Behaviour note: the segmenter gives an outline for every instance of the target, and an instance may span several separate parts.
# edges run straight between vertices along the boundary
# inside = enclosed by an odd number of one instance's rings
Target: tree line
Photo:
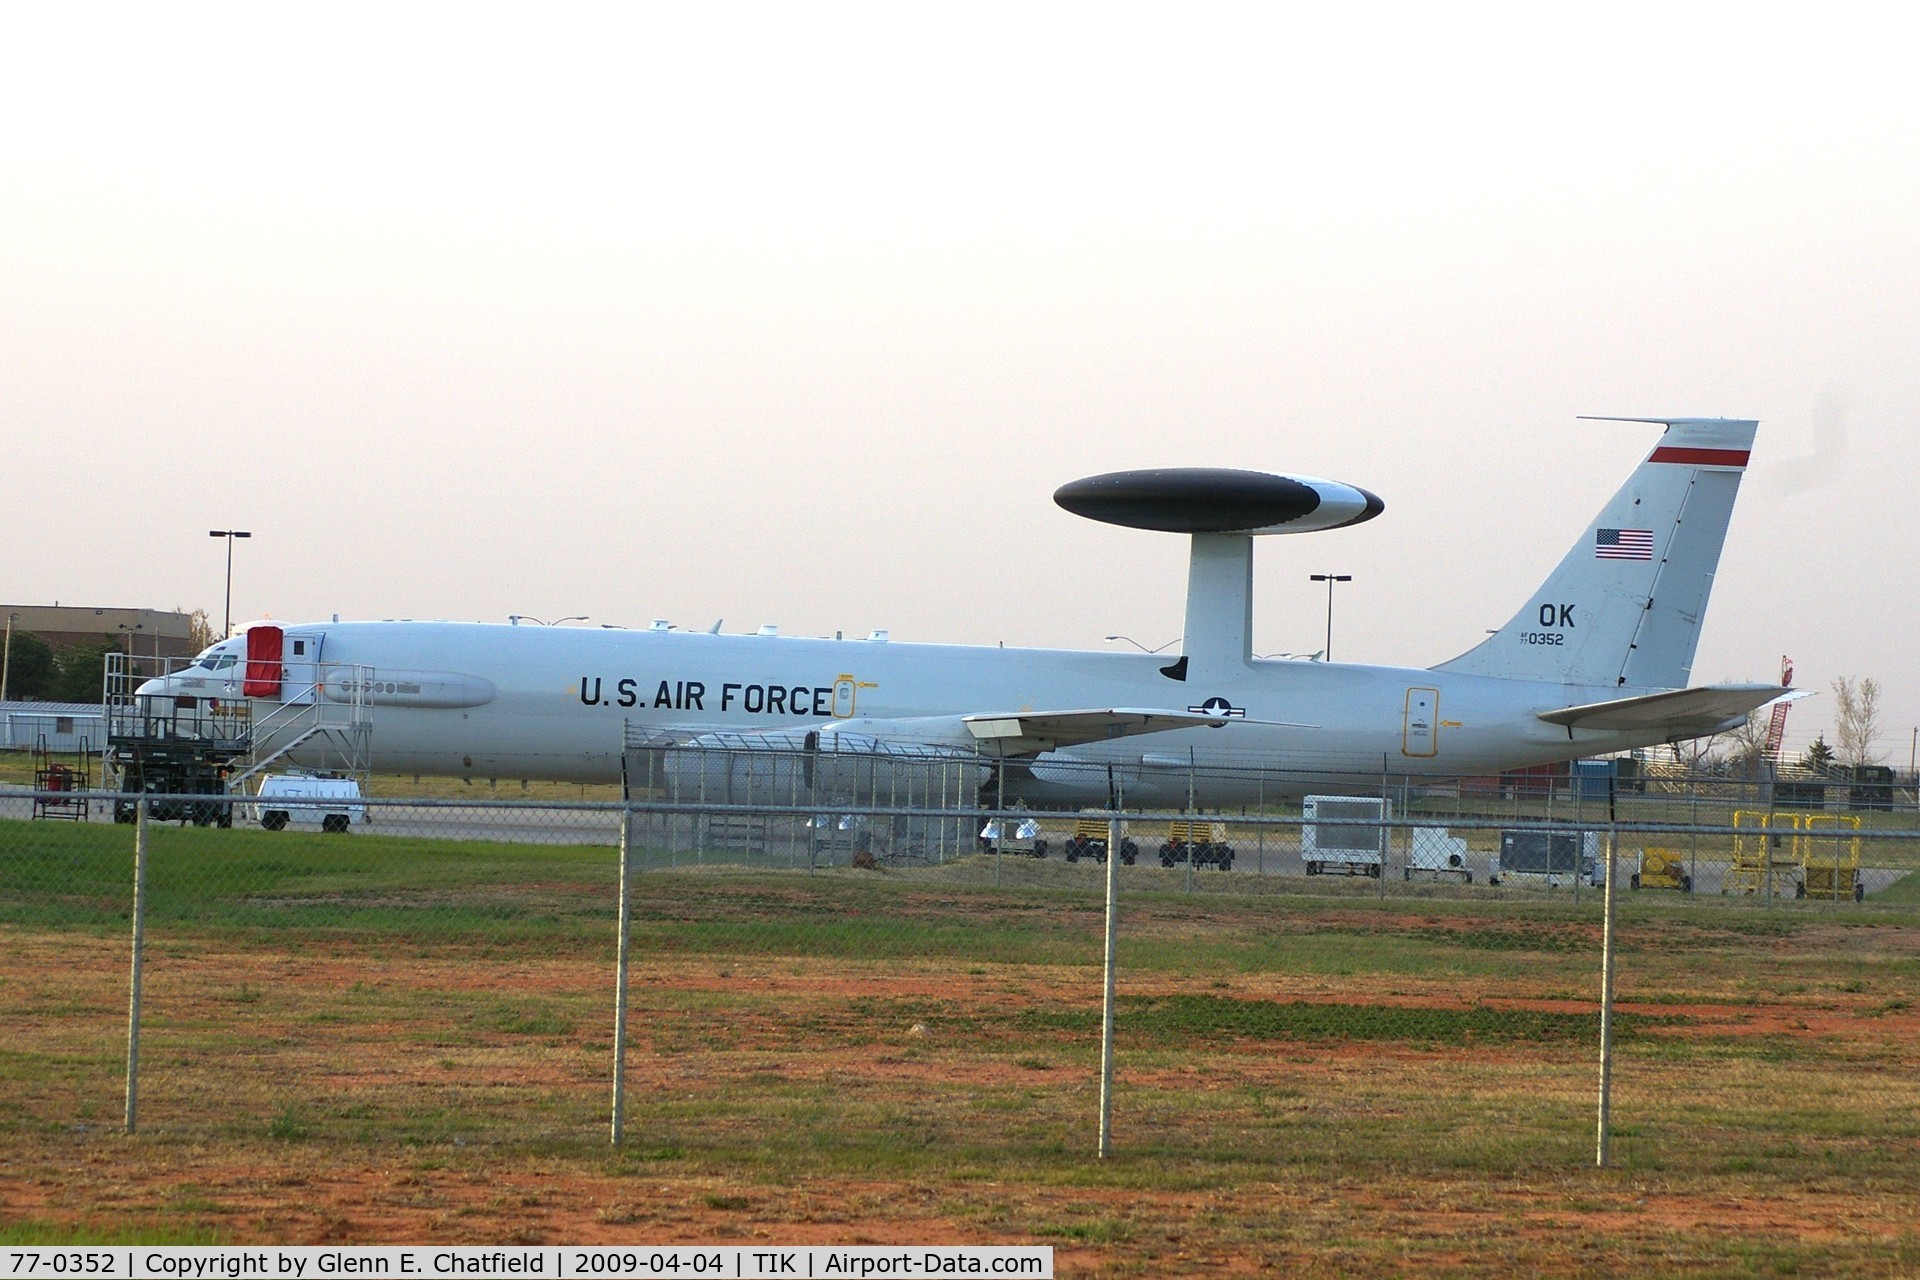
[[[99,642],[67,646],[54,646],[29,631],[14,630],[6,664],[6,698],[13,700],[40,701],[100,705],[104,690],[104,667],[106,654],[125,650],[125,639],[103,634]],[[194,610],[189,616],[190,647],[196,654],[214,642],[215,637],[205,610]]]
[[[1885,757],[1876,747],[1883,730],[1880,683],[1873,677],[1840,677],[1832,681],[1835,741],[1829,743],[1824,728],[1794,763],[1816,774],[1846,773],[1881,764]],[[1738,769],[1752,769],[1770,761],[1766,753],[1772,712],[1764,707],[1750,715],[1743,726],[1704,742],[1694,756],[1695,763],[1714,759]]]
[[[14,632],[7,667],[7,695],[9,699],[91,704],[102,702],[105,655],[120,650],[120,645],[105,639],[98,643],[56,648],[30,632]]]

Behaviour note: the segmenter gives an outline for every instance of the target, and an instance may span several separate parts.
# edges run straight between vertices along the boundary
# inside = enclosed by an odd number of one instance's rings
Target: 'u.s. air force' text
[[[777,683],[721,683],[717,696],[711,695],[704,681],[659,681],[649,702],[641,681],[631,677],[614,681],[595,676],[584,676],[580,679],[579,698],[586,706],[644,707],[682,711],[707,711],[710,696],[716,703],[715,710],[755,714],[830,717],[834,712],[835,687]]]

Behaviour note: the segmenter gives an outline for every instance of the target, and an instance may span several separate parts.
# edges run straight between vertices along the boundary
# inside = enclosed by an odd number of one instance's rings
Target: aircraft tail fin
[[[1611,419],[1662,423],[1668,430],[1518,614],[1478,646],[1434,670],[1571,684],[1670,689],[1688,686],[1701,625],[1741,477],[1748,462],[1757,423],[1748,419]]]

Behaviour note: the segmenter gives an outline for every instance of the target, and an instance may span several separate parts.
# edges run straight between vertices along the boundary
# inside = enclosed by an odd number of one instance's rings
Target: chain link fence
[[[1920,824],[1903,794],[1892,808],[1784,807],[1754,783],[1668,780],[1634,791],[1581,780],[1386,781],[1368,796],[1274,778],[1275,799],[1226,813],[1108,810],[1069,814],[979,804],[995,780],[964,759],[806,761],[804,752],[645,750],[630,755],[627,802],[324,801],[145,797],[146,821],[114,823],[114,795],[0,791],[1,1124],[461,1145],[619,1142],[642,1151],[872,1153],[932,1143],[983,1164],[1078,1148],[1181,1164],[1276,1161],[1332,1170],[1444,1167],[1520,1170],[1610,1161],[1659,1167],[1712,1157],[1766,1168],[1843,1146],[1870,1170],[1911,1150],[1920,1086],[1912,1077]]]

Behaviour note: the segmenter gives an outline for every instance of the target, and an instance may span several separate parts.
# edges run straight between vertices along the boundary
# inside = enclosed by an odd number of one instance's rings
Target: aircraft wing
[[[858,718],[767,733],[785,740],[812,733],[839,743],[870,743],[1002,756],[1034,755],[1066,747],[1136,735],[1199,727],[1220,727],[1233,718],[1223,713],[1143,708],[1110,708],[1034,712],[1030,711],[902,718]]]
[[[1163,709],[1118,708],[966,715],[960,719],[975,741],[1004,755],[1034,754],[1096,741],[1196,727],[1220,727],[1228,723],[1228,717],[1211,713]]]
[[[1736,724],[1757,708],[1784,696],[1796,696],[1792,690],[1771,684],[1728,684],[1697,687],[1561,708],[1539,714],[1539,719],[1566,727],[1621,732],[1662,731],[1681,736],[1697,736]]]
[[[1287,722],[1247,721],[1234,707],[1221,712],[1144,708],[1109,708],[1035,712],[1031,711],[921,717],[865,717],[763,731],[709,733],[673,745],[762,745],[780,749],[879,750],[930,751],[968,756],[1009,757],[1036,755],[1062,748],[1125,737],[1200,727],[1221,727],[1229,723],[1287,724],[1291,727],[1312,728]]]

